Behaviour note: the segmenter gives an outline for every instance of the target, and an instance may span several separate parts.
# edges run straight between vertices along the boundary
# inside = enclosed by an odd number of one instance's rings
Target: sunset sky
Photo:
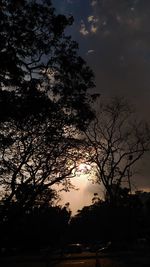
[[[74,23],[68,31],[79,44],[79,51],[81,55],[87,62],[93,70],[95,74],[96,88],[99,93],[105,98],[112,96],[119,95],[124,96],[136,106],[138,115],[145,119],[149,119],[150,109],[150,0],[65,0],[52,0],[57,12],[67,15],[73,15],[74,19]],[[80,188],[80,190],[66,194],[63,201],[65,202],[69,201],[73,206],[74,211],[78,205],[81,206],[90,202],[93,193],[98,191],[96,185],[94,186],[85,179],[76,182]],[[139,188],[150,190],[150,158],[147,154],[145,158],[138,166],[138,173],[134,179]]]

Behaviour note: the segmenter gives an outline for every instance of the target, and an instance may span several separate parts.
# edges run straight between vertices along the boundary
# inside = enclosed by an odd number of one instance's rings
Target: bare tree
[[[98,183],[102,183],[106,191],[108,198],[111,203],[115,203],[119,195],[120,189],[124,182],[128,182],[129,189],[131,193],[131,184],[130,179],[133,173],[133,168],[136,163],[142,158],[145,152],[149,150],[150,140],[149,130],[148,125],[144,122],[137,119],[134,113],[131,108],[125,100],[118,98],[113,98],[109,103],[101,104],[99,111],[96,118],[90,125],[87,131],[85,132],[88,143],[89,149],[89,160],[94,163],[96,167],[97,181]]]

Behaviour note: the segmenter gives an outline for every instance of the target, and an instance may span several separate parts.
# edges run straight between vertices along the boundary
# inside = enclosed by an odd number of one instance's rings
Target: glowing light
[[[91,165],[84,163],[80,163],[77,169],[77,173],[80,174],[88,174],[91,169]]]

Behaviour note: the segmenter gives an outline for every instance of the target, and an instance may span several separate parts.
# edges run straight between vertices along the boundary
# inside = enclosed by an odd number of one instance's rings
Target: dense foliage
[[[13,202],[17,202],[20,207],[20,212],[30,209],[34,203],[45,191],[53,185],[62,182],[67,189],[68,184],[66,178],[72,177],[72,170],[75,166],[79,151],[78,144],[75,151],[75,139],[78,135],[78,131],[85,128],[93,117],[93,113],[90,108],[89,103],[93,98],[87,91],[94,86],[93,79],[93,74],[82,58],[77,54],[78,44],[65,34],[65,28],[73,23],[73,18],[62,15],[56,15],[50,1],[26,0],[18,1],[2,0],[0,8],[0,37],[1,41],[0,46],[0,140],[1,144],[0,151],[0,180],[2,200],[4,209],[1,218],[7,219],[8,211]]]

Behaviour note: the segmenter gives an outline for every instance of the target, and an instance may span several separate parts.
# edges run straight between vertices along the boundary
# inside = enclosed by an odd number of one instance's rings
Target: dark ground
[[[57,256],[53,257],[49,255],[40,255],[34,254],[10,255],[6,255],[0,258],[0,267],[82,267],[137,267],[150,267],[150,250],[148,249],[145,251],[140,250],[136,251],[121,252],[103,253],[98,253],[96,256],[96,253],[85,252],[78,254],[69,254],[65,257],[61,258]]]

